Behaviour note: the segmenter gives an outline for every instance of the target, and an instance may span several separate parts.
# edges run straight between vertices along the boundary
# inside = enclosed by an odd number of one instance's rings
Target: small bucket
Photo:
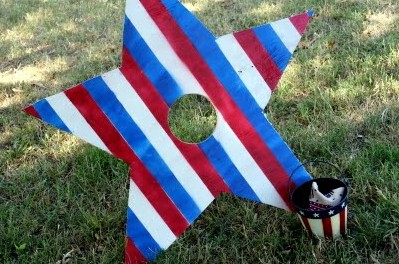
[[[304,227],[308,232],[313,234],[320,238],[337,238],[347,233],[348,194],[347,180],[339,180],[335,178],[316,178],[302,184],[294,189],[292,193],[290,188],[291,200],[295,208],[301,222]],[[333,189],[344,187],[343,192],[341,197],[341,201],[337,204],[328,208],[322,209],[318,208],[318,210],[310,209],[310,204],[309,197],[313,182],[317,183],[319,191],[324,194],[329,192]],[[329,162],[320,160],[306,162],[294,169],[290,177],[290,180],[299,168],[308,164],[325,164],[334,168],[334,170],[338,171],[341,176],[343,175],[340,169],[335,165]]]

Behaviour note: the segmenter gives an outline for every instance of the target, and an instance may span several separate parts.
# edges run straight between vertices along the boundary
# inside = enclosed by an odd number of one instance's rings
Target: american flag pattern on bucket
[[[243,31],[216,37],[191,13],[177,0],[127,0],[123,36],[122,64],[120,68],[110,71],[60,93],[41,100],[25,109],[26,112],[60,129],[76,136],[128,163],[130,167],[130,186],[128,202],[125,263],[136,263],[154,260],[159,253],[170,246],[221,192],[228,193],[288,210],[293,210],[287,187],[292,170],[301,164],[266,118],[263,111],[304,32],[313,12],[308,12]],[[216,109],[218,119],[216,129],[210,138],[198,144],[189,144],[179,141],[171,132],[167,122],[169,108],[181,96],[193,93],[208,97]],[[309,174],[303,169],[301,176],[293,178],[293,184],[299,185],[310,179]]]
[[[336,206],[321,210],[315,211],[311,209],[307,210],[298,210],[298,216],[302,224],[307,231],[319,237],[330,238],[336,238],[346,234],[347,230],[348,199],[345,198]]]

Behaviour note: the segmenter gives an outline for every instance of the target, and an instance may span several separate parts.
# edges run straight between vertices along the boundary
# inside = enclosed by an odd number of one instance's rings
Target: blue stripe
[[[212,136],[205,141],[199,144],[199,146],[204,153],[217,171],[222,177],[233,193],[241,197],[249,199],[260,202],[260,200],[244,178],[233,163],[218,141]]]
[[[293,170],[300,166],[301,164],[294,154],[289,148],[285,142],[267,119],[263,113],[253,114],[252,122],[256,124],[255,128],[259,133],[263,141],[267,142],[267,145],[288,175],[290,176]],[[296,185],[299,185],[311,179],[309,173],[302,167],[298,168],[292,178]]]
[[[153,85],[157,87],[160,94],[164,98],[168,105],[172,104],[181,96],[182,92],[181,88],[179,86],[160,62],[140,35],[131,22],[127,17],[125,17],[124,34],[123,43],[131,55],[153,84]]]
[[[154,176],[185,217],[191,224],[201,212],[197,205],[173,174],[144,134],[127,112],[113,93],[100,76],[82,83],[99,106],[136,154]]]
[[[179,2],[179,0],[163,0],[163,4],[167,7],[168,7],[175,4]]]
[[[61,130],[71,133],[70,129],[69,129],[58,115],[51,106],[46,99],[42,99],[34,104],[33,106],[40,116],[43,121],[56,127]]]
[[[288,64],[290,59],[292,55],[278,36],[270,24],[267,24],[253,29],[257,37],[280,70],[282,73]]]
[[[162,249],[159,245],[153,238],[140,221],[131,209],[128,206],[127,215],[127,227],[126,229],[127,235],[134,243],[140,252],[144,255],[146,259],[151,261],[155,259],[157,255]]]
[[[255,100],[242,82],[239,77],[221,51],[217,45],[214,37],[197,19],[180,4],[169,10],[169,11],[184,32],[207,63],[208,65],[228,92],[231,97],[236,103],[257,132],[262,138],[264,142],[273,153],[285,171],[289,175],[291,170],[300,164],[296,157],[263,115],[263,110],[257,104]],[[310,175],[306,172],[306,178],[311,179]],[[266,135],[272,136],[272,138],[264,136]],[[288,157],[286,159],[281,157]]]

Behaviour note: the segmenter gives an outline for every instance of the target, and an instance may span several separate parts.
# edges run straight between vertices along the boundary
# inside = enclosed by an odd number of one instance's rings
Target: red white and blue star
[[[127,218],[126,263],[135,263],[154,260],[159,253],[170,246],[208,206],[211,202],[223,192],[289,210],[293,209],[288,193],[289,175],[300,163],[264,115],[263,111],[278,83],[313,13],[305,13],[239,32],[216,37],[177,0],[127,0],[123,37],[122,64],[120,68],[110,71],[60,93],[41,100],[25,109],[26,112],[60,129],[76,136],[127,162],[131,169]],[[172,134],[167,122],[169,107],[182,96],[193,93],[203,95],[211,101],[217,111],[217,126],[211,137],[198,144],[188,144],[180,141]],[[310,179],[309,174],[303,168],[300,176],[293,179],[293,185],[298,185]]]

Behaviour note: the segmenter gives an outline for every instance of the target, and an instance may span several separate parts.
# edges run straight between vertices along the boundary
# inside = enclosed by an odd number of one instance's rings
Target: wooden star
[[[84,140],[127,162],[131,168],[127,220],[126,263],[136,263],[147,260],[154,260],[158,253],[171,245],[207,207],[211,202],[223,192],[290,210],[292,206],[288,194],[288,187],[291,173],[300,163],[266,118],[263,111],[291,57],[313,13],[309,12],[236,33],[216,37],[177,0],[127,0],[123,39],[122,64],[119,68],[103,74],[58,94],[45,98],[26,108],[26,112]],[[181,141],[172,134],[168,124],[168,113],[172,104],[183,95],[195,93],[205,96],[216,107],[217,123],[214,133],[206,140],[197,144],[189,144]],[[292,184],[298,185],[311,178],[303,168],[298,170]]]

